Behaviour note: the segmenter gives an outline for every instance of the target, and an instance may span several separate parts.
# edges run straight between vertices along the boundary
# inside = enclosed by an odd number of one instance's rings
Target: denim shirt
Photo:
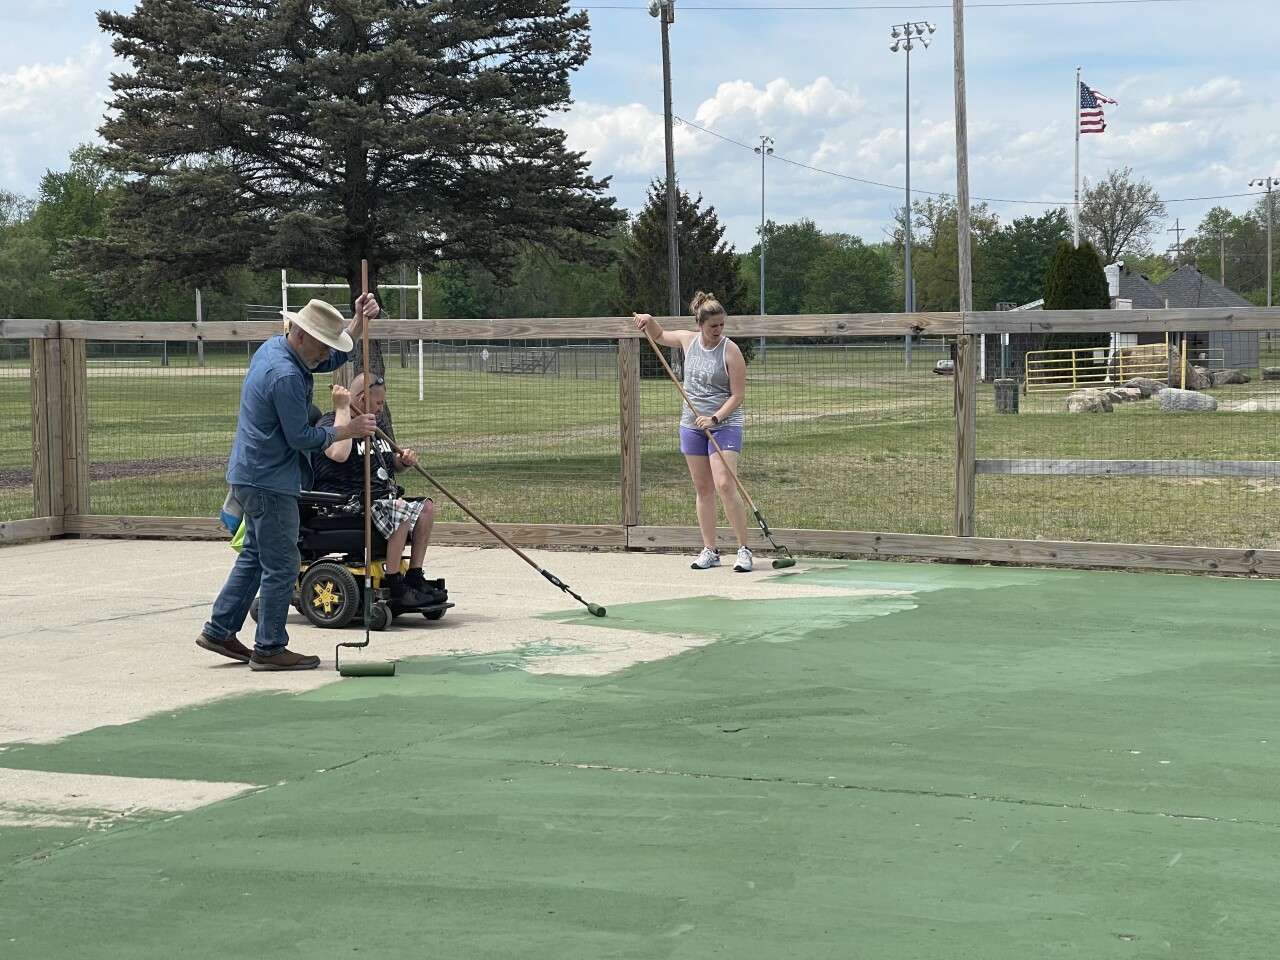
[[[309,425],[310,408],[313,401],[313,374],[283,336],[278,335],[265,342],[253,357],[243,384],[237,426],[227,473],[228,483],[253,486],[292,496],[312,484],[310,452],[331,445],[337,438],[333,426],[323,428]],[[314,372],[330,372],[348,361],[350,354],[331,349],[329,358],[316,367]]]

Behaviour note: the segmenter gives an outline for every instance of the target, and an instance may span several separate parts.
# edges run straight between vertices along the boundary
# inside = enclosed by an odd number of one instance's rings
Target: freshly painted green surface
[[[4,767],[257,783],[263,789],[183,815],[129,822],[71,841],[66,831],[0,830],[0,956],[18,958],[127,957],[755,958],[1271,958],[1280,921],[1280,809],[1276,808],[1275,585],[1264,581],[857,562],[788,574],[808,584],[894,593],[746,603],[718,599],[612,606],[607,620],[570,610],[559,618],[576,624],[713,637],[716,642],[598,679],[527,674],[524,660],[578,654],[549,635],[511,653],[400,662],[395,678],[350,679],[303,695],[251,695],[80,735],[57,745],[12,745],[0,755]]]

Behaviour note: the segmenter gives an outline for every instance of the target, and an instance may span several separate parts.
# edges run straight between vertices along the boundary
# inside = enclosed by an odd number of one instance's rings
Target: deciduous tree
[[[1151,234],[1160,227],[1166,214],[1165,206],[1154,187],[1144,179],[1134,179],[1132,167],[1126,167],[1122,170],[1110,169],[1105,179],[1093,184],[1085,178],[1080,217],[1081,232],[1095,247],[1105,263],[1113,263],[1124,253],[1142,255],[1149,252]]]

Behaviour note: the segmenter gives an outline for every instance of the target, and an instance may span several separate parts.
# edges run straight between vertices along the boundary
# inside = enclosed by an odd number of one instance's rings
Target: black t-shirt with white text
[[[387,496],[394,491],[394,475],[393,452],[387,440],[377,436],[367,439],[353,438],[351,452],[345,462],[332,461],[322,449],[312,453],[312,464],[315,477],[314,490],[339,494],[348,497],[364,494],[364,447],[367,442],[372,442],[370,469],[372,497],[376,499]],[[317,426],[333,426],[336,417],[331,410],[319,419]],[[387,427],[380,420],[379,428],[387,433]]]

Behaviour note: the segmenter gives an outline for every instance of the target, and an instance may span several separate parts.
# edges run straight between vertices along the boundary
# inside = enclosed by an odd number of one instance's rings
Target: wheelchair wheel
[[[300,588],[302,613],[316,626],[324,628],[340,628],[346,626],[360,610],[360,588],[351,572],[345,567],[337,563],[321,561],[310,566],[302,578]]]
[[[445,614],[445,609],[434,609],[425,611],[423,613],[424,618],[430,621],[440,620]]]
[[[370,629],[374,631],[383,631],[392,623],[393,616],[388,606],[382,602],[374,603],[371,609]]]
[[[259,598],[255,597],[251,604],[249,614],[254,623],[257,623],[259,619]]]

